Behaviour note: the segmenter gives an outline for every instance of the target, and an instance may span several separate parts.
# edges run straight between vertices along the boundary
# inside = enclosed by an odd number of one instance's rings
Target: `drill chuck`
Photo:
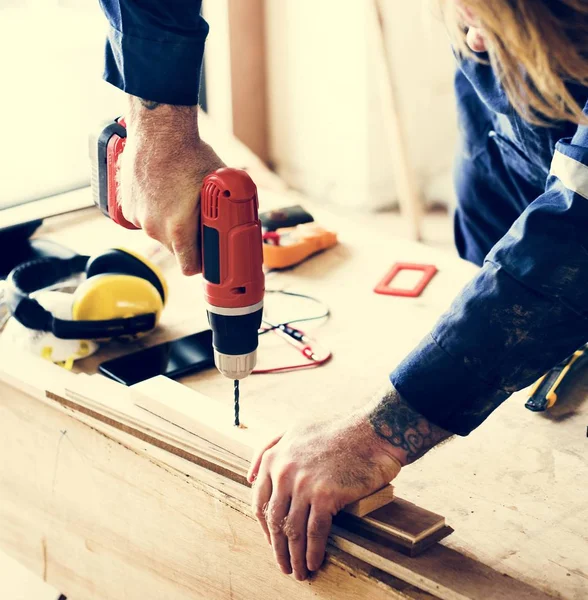
[[[238,308],[222,308],[209,305],[207,308],[209,324],[213,333],[213,342],[215,363],[219,371],[228,378],[234,380],[240,380],[251,374],[256,364],[258,340],[258,332],[262,321],[263,301],[251,306]]]
[[[255,367],[257,359],[257,350],[247,354],[239,355],[232,355],[220,353],[214,347],[214,359],[216,367],[220,373],[229,379],[234,380],[241,380],[247,377],[251,374]]]

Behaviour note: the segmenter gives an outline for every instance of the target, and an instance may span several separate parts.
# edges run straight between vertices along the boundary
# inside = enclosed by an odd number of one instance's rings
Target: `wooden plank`
[[[166,433],[155,429],[155,431],[144,430],[140,422],[129,423],[125,418],[117,418],[104,414],[100,411],[87,407],[87,399],[72,392],[67,394],[71,398],[66,398],[48,391],[47,398],[66,408],[96,420],[106,425],[192,463],[203,467],[230,479],[246,484],[246,464],[241,469],[231,460],[230,464],[218,458],[215,453],[204,447],[198,448],[198,441],[191,445],[173,436],[166,435]]]
[[[42,530],[48,518],[55,519],[54,511],[71,525],[52,529],[48,547],[58,550],[51,555],[48,571],[59,575],[52,583],[58,586],[62,580],[77,586],[84,585],[83,573],[72,583],[70,569],[63,569],[73,552],[72,525],[78,523],[79,535],[83,535],[91,552],[102,555],[98,564],[94,555],[83,556],[84,569],[102,569],[120,585],[123,577],[130,577],[140,591],[146,589],[136,569],[152,563],[157,571],[148,578],[152,587],[147,595],[135,597],[149,599],[157,597],[149,595],[174,577],[192,593],[201,582],[194,572],[200,572],[201,557],[193,547],[190,551],[185,545],[197,543],[186,532],[191,530],[188,523],[174,523],[175,514],[185,515],[193,522],[198,511],[200,533],[194,532],[207,544],[205,553],[218,556],[219,565],[231,560],[221,548],[232,545],[218,534],[226,528],[223,519],[230,519],[232,512],[226,513],[222,506],[233,508],[253,525],[253,520],[248,511],[248,488],[195,465],[183,462],[182,472],[190,473],[190,479],[151,480],[149,472],[154,463],[135,464],[140,454],[130,453],[120,444],[108,445],[103,454],[98,444],[94,433],[80,430],[84,425],[69,417],[63,422],[50,417],[42,404],[19,392],[7,393],[6,386],[0,390],[2,413],[0,443],[11,442],[10,431],[19,431],[17,442],[28,450],[0,446],[0,450],[20,459],[13,465],[21,484],[16,485],[9,476],[1,481],[6,487],[0,495],[0,522],[14,525],[0,529],[0,544],[10,546],[20,558],[27,555],[22,545],[28,539],[21,530],[15,531],[13,526]],[[371,540],[335,526],[330,540],[336,548],[384,572],[436,597],[452,600],[487,598],[493,600],[515,597],[522,600],[533,598],[540,600],[548,596],[457,553],[440,546],[417,558],[409,558],[380,543],[377,535]],[[256,526],[252,529],[240,521],[231,525],[231,530],[246,531],[247,544],[254,544],[247,550],[238,544],[239,552],[264,553],[253,549],[258,544],[267,549]],[[42,446],[58,447],[60,435],[68,435],[67,443],[68,453],[59,450],[59,487],[48,476],[55,472],[55,467],[44,466],[43,461],[51,460],[54,455]],[[49,474],[40,483],[50,488],[43,495],[28,488],[35,483],[22,478],[22,472],[45,472]],[[133,532],[133,548],[117,548],[112,539],[121,539],[117,523],[124,523],[124,532]],[[267,564],[256,566],[257,556],[248,564],[254,570],[261,569],[273,582],[273,573],[280,575],[268,553]],[[206,494],[221,502],[221,506],[204,508],[198,504],[204,499],[196,491],[202,487],[206,481]],[[227,578],[206,564],[207,576],[220,585]],[[181,534],[179,540],[155,527],[157,523]],[[174,549],[172,557],[168,554],[176,542],[188,557],[186,563]],[[27,423],[26,427],[16,425],[10,417],[12,410]],[[81,595],[82,588],[73,587],[81,597],[101,598],[102,588],[93,590],[97,595]],[[8,498],[14,498],[15,505],[8,515],[2,511]],[[149,552],[149,560],[133,558],[138,543],[140,553]],[[329,585],[339,585],[332,578],[328,562],[325,571]],[[119,592],[111,593],[109,578],[106,597],[119,600]],[[250,589],[237,577],[233,583],[236,589]],[[350,598],[347,582],[338,598]],[[154,514],[145,514],[143,502],[154,504],[150,509]],[[109,477],[116,464],[121,469],[112,473],[112,482],[105,484],[104,478]],[[196,569],[190,561],[195,552],[199,558]],[[413,597],[409,594],[382,596],[396,598]],[[142,444],[134,450],[152,453]],[[260,579],[256,590],[268,589]],[[194,595],[195,598],[215,598],[215,595]],[[281,597],[288,598],[289,589],[286,585]],[[504,596],[506,589],[513,591],[517,596]],[[37,418],[42,425],[41,434],[35,425]],[[27,459],[36,462],[34,467],[22,462]],[[142,533],[143,521],[152,525]],[[112,564],[112,569],[102,563],[108,558]],[[143,540],[145,534],[156,536],[148,541]],[[70,482],[62,488],[64,474]],[[377,597],[365,588],[366,597]],[[73,594],[71,588],[60,586],[69,594]],[[163,538],[170,540],[160,549]],[[165,490],[165,502],[161,498],[161,490]],[[132,439],[124,442],[133,448]],[[89,463],[80,457],[92,457]],[[467,585],[460,583],[462,578],[467,581]],[[455,583],[457,592],[450,589]],[[146,497],[146,490],[154,490]],[[181,593],[173,598],[184,598]],[[427,558],[433,552],[435,559]],[[322,570],[317,582],[324,576]],[[162,511],[162,500],[166,509]],[[49,440],[42,439],[50,434]],[[35,556],[34,551],[27,559]]]
[[[331,546],[329,550],[329,561],[338,566],[348,571],[352,577],[362,576],[372,578],[387,584],[394,588],[399,594],[402,593],[406,598],[410,598],[414,600],[432,600],[437,597],[431,594],[413,586],[400,579],[396,578],[385,572],[375,568],[371,565],[339,550],[339,549]]]
[[[463,597],[477,599],[488,590],[502,590],[503,595],[484,595],[485,598],[503,600],[505,588],[519,590],[522,594],[516,597],[525,600],[530,597],[539,599],[549,597],[526,585],[505,577],[500,573],[452,550],[439,545],[418,558],[410,558],[395,551],[381,540],[383,533],[370,535],[363,530],[360,535],[335,525],[331,536],[329,548],[335,547],[370,565],[431,594],[438,595],[438,590],[446,590],[439,597],[453,599]],[[25,382],[12,376],[14,383],[24,389],[14,406],[26,406],[23,397],[33,401],[28,394],[34,394],[37,385],[53,385],[54,389],[62,389],[68,386],[80,387],[89,398],[80,394],[77,402],[70,401],[69,409],[77,407],[87,411],[80,416],[89,417],[91,411],[99,415],[99,410],[88,409],[89,406],[99,409],[100,403],[92,394],[103,396],[103,410],[108,413],[110,421],[92,420],[94,430],[98,427],[109,435],[116,423],[117,407],[123,411],[122,418],[131,423],[136,419],[125,414],[133,411],[128,405],[128,389],[98,376],[82,376],[69,373],[43,360],[30,358],[24,364],[21,353],[14,351],[10,354],[0,354],[0,370],[3,380],[10,379],[10,371],[18,373],[34,371],[37,376],[34,382]],[[245,515],[253,522],[249,507],[250,495],[248,487],[232,479],[228,479],[214,470],[209,470],[183,460],[180,468],[182,472],[197,470],[197,475],[192,483],[207,482],[207,493]],[[123,436],[126,445],[138,453],[158,451],[157,447],[150,450],[144,439],[131,437],[134,431],[141,429],[142,423],[128,429],[130,436],[122,429],[115,429],[116,434]],[[170,425],[162,421],[158,432],[157,419],[149,423],[150,414],[144,413],[152,438],[168,436]],[[144,484],[136,482],[139,467],[125,467],[124,474],[118,474],[117,486],[125,477],[129,479],[128,484],[140,490]],[[86,501],[84,496],[86,489],[72,488],[67,490],[68,503],[74,503],[80,510]],[[20,441],[24,427],[11,426],[3,413],[0,425],[8,424],[6,434],[0,435],[0,442],[10,438],[8,431],[18,431]],[[465,589],[471,596],[460,592],[461,586],[456,587],[457,595],[449,593],[455,581],[457,571],[468,583]],[[204,441],[185,431],[183,447],[189,447],[192,454],[197,455],[199,450],[192,442],[196,440]],[[5,383],[0,391],[0,409],[16,394],[8,392]],[[44,451],[32,444],[26,454],[32,460],[38,460]],[[20,456],[21,449],[0,446],[0,452],[7,456]],[[18,497],[30,495],[36,496],[36,492],[19,490],[18,486],[13,490]],[[129,509],[133,508],[137,500],[133,495],[122,503]],[[159,481],[152,489],[166,490],[166,503],[168,500],[168,486]],[[21,511],[21,517],[28,522],[35,511],[27,508],[26,515]],[[79,450],[84,442],[79,437],[71,441]],[[102,525],[109,512],[94,516]],[[225,464],[229,464],[238,457],[227,453]],[[82,455],[94,457],[90,448],[81,449]],[[5,517],[0,514],[0,522],[9,523],[15,516]],[[95,489],[90,489],[94,501],[102,495]],[[28,423],[35,420],[27,413],[23,418]],[[45,467],[39,464],[34,472],[44,472]],[[119,457],[108,457],[108,462],[123,460]],[[204,538],[214,535],[214,527],[211,523],[212,528]],[[167,455],[164,462],[169,463],[174,456]],[[256,539],[262,540],[262,536],[256,531]],[[117,503],[124,496],[115,495]],[[183,430],[177,427],[178,439]],[[77,483],[86,480],[78,475]],[[38,408],[38,413],[42,415],[45,411]],[[98,465],[99,471],[107,467]],[[20,540],[21,532],[14,536]],[[63,427],[58,431],[70,431]],[[30,471],[19,469],[19,473]],[[148,518],[157,520],[161,516]],[[181,452],[175,455],[183,458]],[[0,493],[0,507],[3,498]],[[219,574],[214,572],[213,579]],[[51,397],[58,396],[50,392]],[[475,595],[473,589],[479,590]],[[47,521],[44,515],[42,522]],[[73,427],[68,421],[68,427]]]
[[[381,489],[344,507],[344,511],[349,514],[358,517],[363,517],[391,503],[394,499],[394,488],[392,484],[388,484]]]
[[[159,600],[170,597],[175,600],[274,599],[293,600],[374,598],[378,600],[428,598],[410,584],[402,583],[400,592],[394,588],[397,579],[357,560],[346,563],[346,553],[339,551],[312,581],[301,584],[276,569],[272,554],[251,514],[247,514],[248,504],[233,497],[237,488],[247,495],[247,488],[191,463],[180,460],[171,468],[168,454],[97,422],[92,427],[65,413],[57,404],[52,407],[0,381],[0,454],[11,458],[0,463],[0,547],[68,597],[89,600]]]

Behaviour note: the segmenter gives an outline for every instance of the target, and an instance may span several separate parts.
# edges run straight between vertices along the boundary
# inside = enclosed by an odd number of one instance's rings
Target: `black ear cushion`
[[[86,269],[86,274],[88,278],[98,275],[105,274],[118,274],[129,275],[139,277],[148,281],[157,289],[164,303],[166,302],[164,285],[157,274],[142,260],[123,250],[117,249],[110,249],[94,257],[89,260]]]
[[[68,259],[52,257],[42,257],[24,263],[16,267],[9,275],[8,280],[21,292],[25,294],[29,294],[37,290],[50,286],[75,274],[83,272],[88,260],[88,256],[76,255]]]

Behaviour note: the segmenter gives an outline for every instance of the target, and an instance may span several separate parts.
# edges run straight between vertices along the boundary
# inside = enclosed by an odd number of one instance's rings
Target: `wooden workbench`
[[[519,598],[518,593],[493,592],[497,580],[489,575],[477,595],[438,593],[416,582],[407,583],[333,547],[328,564],[313,581],[300,584],[279,573],[255,523],[229,482],[219,483],[215,473],[86,416],[64,409],[44,397],[52,379],[47,370],[25,356],[13,362],[4,354],[0,376],[0,547],[71,598],[122,600],[138,599],[305,598]],[[451,440],[402,472],[395,483],[399,495],[445,516],[456,531],[442,545],[463,555],[556,598],[581,599],[588,597],[588,499],[585,492],[588,475],[586,428],[588,424],[588,384],[577,388],[574,397],[544,417],[525,410],[523,395],[515,395],[469,438]],[[331,363],[319,369],[295,373],[249,377],[242,385],[242,417],[264,422],[268,428],[283,428],[299,418],[325,417],[363,403],[386,384],[388,371],[420,340],[476,269],[449,254],[389,236],[385,216],[345,216],[310,206],[319,220],[339,231],[341,245],[291,271],[268,276],[267,287],[313,294],[331,307],[331,320],[306,329],[335,355]],[[125,232],[92,211],[49,222],[42,233],[82,252],[100,251],[107,245],[124,245],[148,254],[166,269],[172,294],[161,327],[142,346],[201,330],[207,325],[199,279],[183,279],[170,259],[140,232]],[[373,287],[393,261],[434,263],[440,271],[420,299],[407,299],[374,295]],[[226,404],[229,416],[233,385],[212,370],[186,379],[183,383]],[[267,335],[260,344],[260,366],[299,360],[297,353],[275,336]],[[285,306],[269,294],[267,301],[268,316],[277,320],[312,314],[316,307],[291,301]],[[299,201],[268,175],[259,196],[263,207]],[[115,343],[79,366],[91,374],[101,360],[129,350]],[[461,579],[456,563],[448,566],[447,578]]]

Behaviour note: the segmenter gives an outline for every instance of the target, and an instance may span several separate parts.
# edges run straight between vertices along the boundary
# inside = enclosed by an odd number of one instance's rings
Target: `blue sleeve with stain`
[[[195,105],[198,101],[201,68],[205,42],[209,27],[200,14],[201,0],[99,0],[110,25],[106,45],[104,78],[110,83],[130,94],[155,102],[178,105]]]
[[[544,193],[529,206],[487,256],[481,271],[466,287],[431,332],[391,375],[391,381],[409,404],[432,422],[456,434],[466,435],[479,425],[512,393],[529,385],[588,341],[588,129],[580,126],[574,137],[558,142]]]

